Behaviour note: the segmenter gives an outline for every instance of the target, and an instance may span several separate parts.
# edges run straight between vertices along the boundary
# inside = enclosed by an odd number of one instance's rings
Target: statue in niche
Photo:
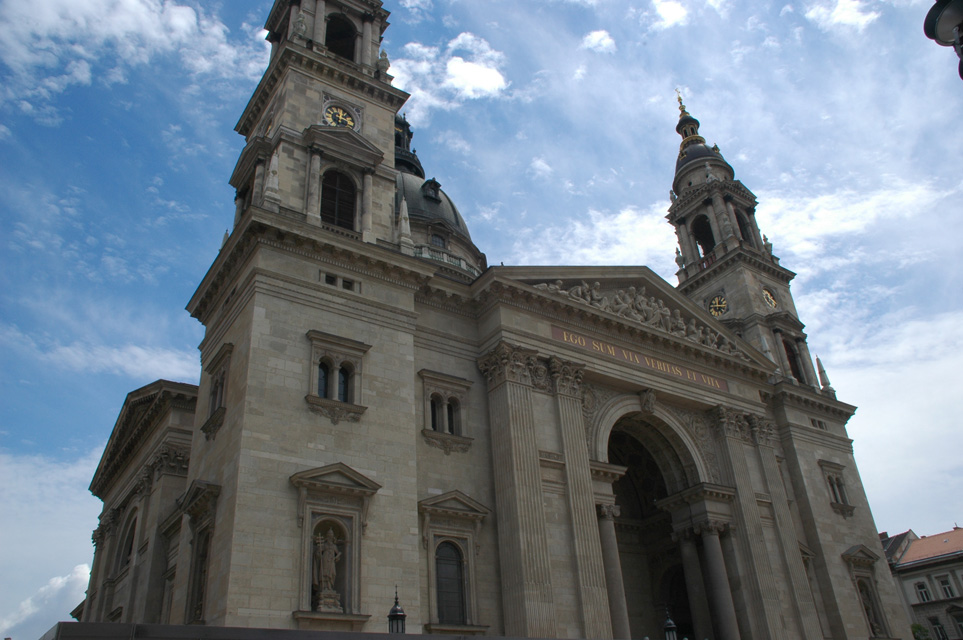
[[[342,556],[333,528],[329,528],[323,537],[319,533],[314,540],[314,554],[312,566],[312,583],[314,595],[314,609],[320,611],[334,611],[343,612],[340,595],[335,588],[335,583],[337,576],[337,564]]]

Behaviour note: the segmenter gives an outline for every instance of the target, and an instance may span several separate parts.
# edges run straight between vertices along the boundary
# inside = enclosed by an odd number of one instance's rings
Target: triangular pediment
[[[446,493],[419,501],[418,506],[420,512],[432,514],[452,516],[476,520],[482,519],[490,513],[489,509],[477,501],[460,491],[454,490]]]
[[[290,477],[291,483],[297,487],[321,493],[344,493],[358,495],[372,495],[380,489],[381,485],[341,462],[318,468],[304,471],[295,474]]]
[[[875,563],[881,557],[866,546],[862,544],[858,544],[851,547],[842,554],[843,559],[855,566],[869,566]]]
[[[368,167],[373,167],[381,163],[384,157],[383,152],[354,129],[347,127],[339,127],[316,124],[304,130],[304,140],[306,144],[324,149],[325,157],[330,156]]]
[[[583,318],[586,313],[598,315],[600,320],[609,323],[614,320],[637,330],[676,340],[683,344],[772,371],[776,365],[710,314],[648,268],[643,266],[628,267],[595,266],[591,267],[496,267],[492,269],[495,279],[525,285],[547,306],[557,308],[564,304]]]

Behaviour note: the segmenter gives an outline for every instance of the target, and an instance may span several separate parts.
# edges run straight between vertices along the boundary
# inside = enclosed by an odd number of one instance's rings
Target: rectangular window
[[[944,577],[939,579],[940,584],[942,592],[944,598],[951,598],[955,597],[955,595],[952,586],[948,577]]]
[[[949,640],[948,636],[942,624],[935,618],[931,618],[930,621],[934,631],[935,640]]]
[[[925,583],[919,582],[915,586],[919,602],[923,603],[931,601],[931,598],[928,589]]]

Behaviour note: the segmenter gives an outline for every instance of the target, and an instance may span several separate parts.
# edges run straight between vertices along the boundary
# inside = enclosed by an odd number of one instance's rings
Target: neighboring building
[[[931,640],[944,640],[963,639],[963,529],[955,527],[950,531],[929,536],[918,537],[911,530],[890,539],[885,532],[879,535],[911,621],[929,630]]]
[[[398,112],[408,96],[391,85],[387,59],[377,49],[388,15],[377,0],[277,0],[267,20],[272,60],[236,128],[247,141],[230,182],[237,188],[235,227],[187,307],[204,326],[199,387],[160,381],[129,394],[90,488],[105,503],[82,620],[273,628],[382,631],[397,585],[413,633],[534,637],[636,638],[660,635],[668,608],[682,637],[719,639],[907,638],[909,632],[864,493],[845,426],[855,408],[839,401],[824,374],[814,366],[789,288],[794,274],[780,265],[754,219],[755,199],[681,104],[678,130],[682,138],[668,219],[678,232],[678,288],[644,267],[488,267],[456,207],[411,151],[411,129]]]

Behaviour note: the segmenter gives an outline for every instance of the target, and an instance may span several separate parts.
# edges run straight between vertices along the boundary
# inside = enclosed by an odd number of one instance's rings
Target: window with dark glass
[[[707,257],[716,244],[709,219],[705,215],[701,215],[692,222],[692,232],[698,245],[703,257]]]
[[[799,382],[805,384],[805,379],[795,349],[788,341],[784,340],[783,342],[784,348],[790,368],[791,375]]]
[[[351,372],[346,366],[342,365],[339,369],[338,374],[338,385],[337,400],[341,402],[350,402],[350,392]]]
[[[927,602],[931,600],[931,596],[925,583],[920,582],[915,584],[915,588],[918,596],[919,602]]]
[[[458,548],[452,542],[443,542],[437,546],[436,555],[436,584],[439,623],[460,625],[465,624],[465,602],[462,557]]]
[[[442,430],[442,400],[437,396],[432,396],[430,401],[431,419],[431,427],[433,431],[438,431]]]
[[[321,362],[318,368],[318,377],[317,396],[324,398],[328,396],[328,382],[330,373],[330,369],[327,363]]]
[[[445,248],[446,246],[445,238],[442,236],[434,233],[431,237],[430,241],[433,246],[436,246],[441,248]]]
[[[322,180],[321,218],[324,223],[335,226],[353,230],[356,204],[356,190],[354,182],[347,176],[337,171],[327,171]]]
[[[354,61],[355,53],[355,47],[356,31],[351,21],[340,15],[329,15],[325,38],[325,45],[332,54]]]

